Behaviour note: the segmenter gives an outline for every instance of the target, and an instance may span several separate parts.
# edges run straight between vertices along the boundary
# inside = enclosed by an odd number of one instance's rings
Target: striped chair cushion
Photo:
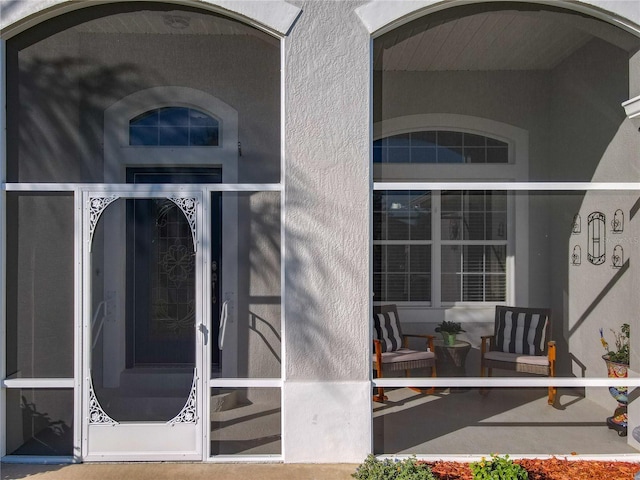
[[[380,340],[383,352],[388,352],[395,351],[402,348],[402,334],[398,320],[397,315],[394,311],[389,311],[387,312],[382,312],[374,313],[374,338]]]
[[[544,353],[546,333],[546,329],[548,325],[548,318],[545,314],[520,311],[517,309],[501,309],[497,310],[496,326],[495,349],[498,351],[528,355],[540,355]]]

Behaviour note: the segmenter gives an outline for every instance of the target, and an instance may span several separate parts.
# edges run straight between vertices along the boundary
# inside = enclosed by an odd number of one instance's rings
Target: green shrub
[[[528,473],[523,467],[510,460],[508,454],[503,457],[492,454],[490,462],[483,458],[480,462],[476,462],[469,464],[472,472],[474,480],[528,480]]]
[[[392,459],[379,460],[373,455],[370,454],[351,476],[359,480],[436,480],[429,466],[417,463],[415,456],[402,460],[390,460]]]

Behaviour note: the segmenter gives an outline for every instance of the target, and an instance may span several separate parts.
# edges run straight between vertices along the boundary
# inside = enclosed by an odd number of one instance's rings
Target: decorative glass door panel
[[[129,367],[159,365],[174,365],[193,367],[194,361],[195,281],[195,253],[191,231],[188,220],[178,206],[170,199],[133,199],[127,201],[127,310],[127,327],[132,337],[128,344]]]
[[[84,260],[85,374],[85,459],[201,459],[201,373],[203,335],[201,287],[202,283],[201,253],[198,249],[198,221],[202,202],[200,194],[165,194],[161,197],[145,197],[131,192],[127,194],[85,194]]]

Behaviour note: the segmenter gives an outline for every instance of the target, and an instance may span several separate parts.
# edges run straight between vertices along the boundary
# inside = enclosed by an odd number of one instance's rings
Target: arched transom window
[[[219,122],[211,116],[198,110],[184,107],[171,106],[159,108],[147,111],[131,119],[129,123],[129,145],[134,146],[219,146]]]
[[[374,163],[440,163],[497,164],[508,163],[508,144],[499,140],[486,136],[459,131],[437,130],[428,130],[397,134],[374,141]]]

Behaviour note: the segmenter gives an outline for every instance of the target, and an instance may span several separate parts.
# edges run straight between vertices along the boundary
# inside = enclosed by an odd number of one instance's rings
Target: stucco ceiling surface
[[[391,31],[377,40],[374,51],[374,66],[375,70],[394,71],[501,70],[550,70],[592,39],[599,38],[631,52],[638,48],[638,39],[618,28],[601,21],[570,13],[561,13],[553,11],[525,11],[497,10],[476,13],[471,11],[456,18],[448,19],[427,16]]]
[[[289,30],[300,13],[301,9],[282,0],[247,0],[243,1],[223,0],[194,0],[186,4],[192,6],[219,9],[221,13],[227,13],[234,17],[246,20],[274,33],[284,36]],[[99,3],[116,3],[105,0],[94,1],[90,0],[79,1],[57,0],[0,0],[0,29],[4,33],[9,30],[26,28],[39,21],[53,16],[61,12]],[[154,26],[148,25],[149,29]]]

